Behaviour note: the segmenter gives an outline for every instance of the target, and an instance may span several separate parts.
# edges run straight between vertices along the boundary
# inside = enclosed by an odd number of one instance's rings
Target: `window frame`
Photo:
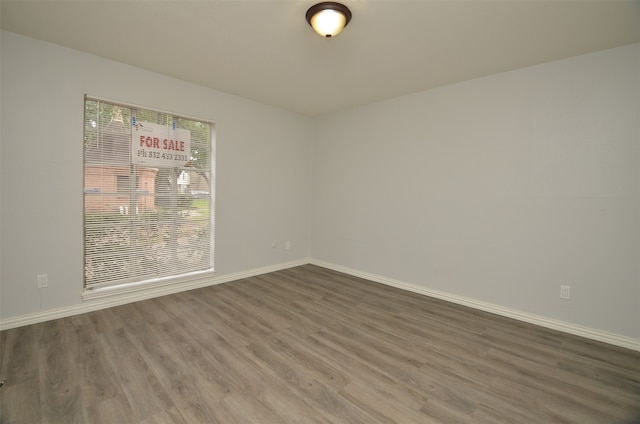
[[[84,119],[83,142],[83,182],[84,189],[83,200],[83,300],[126,292],[177,284],[184,284],[205,277],[215,276],[215,182],[216,130],[214,121],[160,110],[92,96],[86,95],[83,102]],[[207,252],[203,258],[209,259],[205,269],[190,270],[169,275],[160,275],[144,277],[137,276],[132,279],[120,279],[114,282],[95,284],[87,284],[87,197],[100,192],[99,188],[86,188],[88,165],[99,166],[87,158],[87,102],[95,102],[99,108],[101,103],[116,107],[125,108],[131,111],[131,117],[126,125],[135,124],[137,112],[142,111],[165,117],[167,124],[174,122],[173,127],[182,120],[191,121],[192,123],[208,126],[208,137],[201,140],[206,140],[208,163],[203,167],[184,168],[188,165],[169,167],[159,167],[176,176],[188,171],[203,175],[208,187],[208,216],[200,222],[207,222],[208,237]],[[130,152],[126,163],[130,174],[115,176],[115,195],[129,197],[129,206],[120,207],[120,214],[138,214],[137,202],[140,197],[137,174],[150,165],[135,165]],[[175,213],[178,201],[178,179],[173,184],[175,189],[171,194],[174,209],[169,209]],[[123,193],[120,186],[126,177],[129,181],[129,193]],[[93,142],[97,148],[104,148],[104,142],[97,137]],[[193,147],[189,153],[189,164],[194,160]],[[158,198],[154,187],[153,198]],[[117,166],[124,166],[124,161]],[[171,243],[179,244],[172,239]],[[154,207],[162,208],[154,203]],[[103,167],[105,162],[101,162]]]

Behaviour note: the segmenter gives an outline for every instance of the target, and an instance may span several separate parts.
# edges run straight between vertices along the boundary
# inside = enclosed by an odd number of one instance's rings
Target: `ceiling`
[[[135,66],[310,116],[315,116],[444,85],[614,47],[640,42],[640,1],[598,0],[343,0],[353,13],[352,21],[341,34],[327,40],[314,33],[305,21],[305,11],[317,2],[310,0],[0,0],[1,25],[3,29]]]

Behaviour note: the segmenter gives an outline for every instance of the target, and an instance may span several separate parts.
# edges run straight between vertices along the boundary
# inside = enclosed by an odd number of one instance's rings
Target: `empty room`
[[[627,424],[640,422],[640,2],[635,0],[347,0],[333,3],[301,0],[0,0],[0,424],[66,423],[301,423],[526,423]]]

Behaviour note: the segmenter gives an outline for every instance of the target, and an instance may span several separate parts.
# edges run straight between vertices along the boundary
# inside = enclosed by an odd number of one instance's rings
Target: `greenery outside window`
[[[213,270],[214,178],[214,151],[213,123],[86,97],[85,101],[84,138],[84,247],[85,289],[90,290],[101,287],[143,282],[152,282]]]

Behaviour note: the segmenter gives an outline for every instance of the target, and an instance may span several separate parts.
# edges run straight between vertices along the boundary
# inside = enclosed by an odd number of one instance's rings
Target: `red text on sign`
[[[185,148],[185,142],[177,140],[170,140],[164,139],[160,144],[160,138],[141,135],[140,138],[140,147],[146,146],[148,148],[152,148],[168,150],[175,151],[180,151],[184,152]],[[162,144],[162,147],[159,145]]]

